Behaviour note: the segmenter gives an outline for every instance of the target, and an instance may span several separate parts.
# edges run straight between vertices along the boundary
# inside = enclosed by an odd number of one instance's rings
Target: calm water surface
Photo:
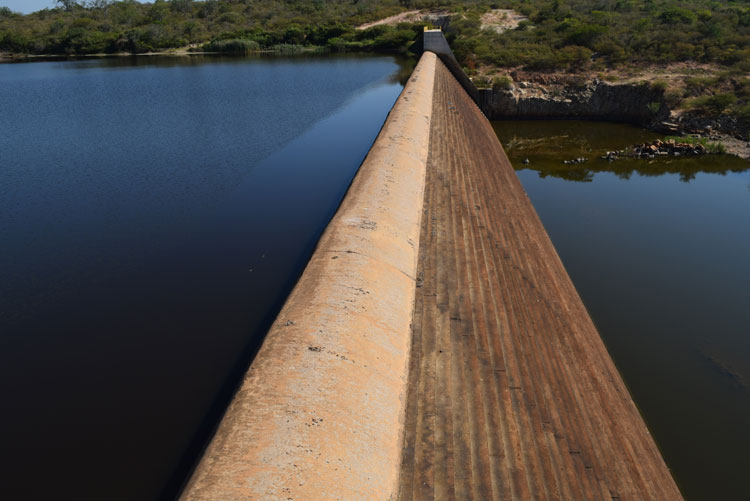
[[[150,499],[173,496],[223,404],[306,262],[401,89],[398,62],[392,58],[224,59],[159,57],[0,65],[0,444],[0,499]]]
[[[657,137],[651,133],[625,125],[584,122],[497,122],[494,127],[569,272],[687,499],[747,499],[747,476],[750,471],[750,220],[750,162],[727,156],[654,160],[624,160],[612,163],[597,159],[607,150],[619,149]],[[590,161],[581,165],[563,165],[561,161],[586,156]]]

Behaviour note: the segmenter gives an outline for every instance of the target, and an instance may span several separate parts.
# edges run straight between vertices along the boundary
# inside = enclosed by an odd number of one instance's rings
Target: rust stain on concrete
[[[397,494],[403,436],[406,387],[421,219],[437,57],[426,52],[402,92],[334,218],[323,235],[307,267],[266,338],[181,499],[190,500],[277,499],[386,499]]]

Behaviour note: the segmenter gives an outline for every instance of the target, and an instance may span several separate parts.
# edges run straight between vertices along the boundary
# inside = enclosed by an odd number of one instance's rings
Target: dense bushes
[[[709,0],[573,0],[508,0],[497,7],[512,8],[529,17],[519,28],[501,33],[481,28],[480,17],[487,7],[464,2],[466,6],[451,24],[452,38],[456,54],[462,64],[468,68],[481,64],[505,67],[523,66],[537,70],[577,70],[583,65],[598,70],[626,65],[645,65],[687,61],[695,61],[733,66],[746,72],[750,70],[750,4],[746,1],[717,2]]]
[[[539,71],[556,70],[577,70],[590,65],[595,70],[626,64],[662,64],[681,61],[713,62],[750,72],[750,5],[747,0],[714,1],[710,0],[508,0],[497,2],[489,0],[161,0],[143,4],[132,0],[89,0],[85,8],[70,0],[66,9],[48,9],[25,17],[0,7],[0,50],[33,53],[66,53],[131,51],[136,52],[235,39],[250,40],[263,49],[281,44],[326,47],[332,50],[403,50],[416,36],[415,26],[378,26],[361,32],[354,29],[358,24],[397,13],[409,8],[441,7],[458,13],[452,18],[449,39],[460,62],[469,68],[484,64],[506,67],[525,66]],[[517,29],[499,33],[481,28],[480,16],[490,8],[511,8],[529,17]]]
[[[723,112],[728,108],[737,102],[737,97],[731,93],[720,93],[715,95],[698,97],[688,103],[690,108],[708,114],[719,114]]]
[[[233,53],[240,54],[248,54],[260,50],[260,46],[256,41],[241,39],[230,39],[228,40],[219,40],[213,41],[205,45],[204,49],[211,52]]]
[[[299,50],[301,46],[329,47],[333,50],[371,50],[402,51],[417,35],[411,24],[361,32],[354,27],[362,23],[395,14],[405,9],[400,0],[245,0],[156,0],[152,3],[141,3],[130,0],[89,0],[84,7],[72,0],[66,8],[48,9],[24,16],[12,12],[7,8],[0,8],[0,52],[71,54],[127,51],[136,53],[206,43],[207,50],[240,53],[271,48]]]

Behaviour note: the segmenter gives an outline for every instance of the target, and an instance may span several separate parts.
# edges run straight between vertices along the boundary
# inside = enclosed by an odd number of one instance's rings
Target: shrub
[[[260,48],[259,44],[255,41],[243,39],[232,39],[228,40],[219,40],[210,42],[204,46],[204,50],[211,52],[246,54],[258,51]]]
[[[725,153],[726,151],[723,144],[715,142],[709,142],[707,138],[703,137],[694,137],[688,136],[684,137],[680,136],[666,136],[663,141],[673,141],[676,143],[685,143],[693,145],[703,145],[708,153]]]
[[[573,45],[584,46],[589,48],[593,48],[595,42],[607,32],[607,28],[603,26],[591,25],[586,25],[575,28],[565,39],[565,45]]]
[[[685,79],[686,93],[685,91],[686,96],[698,96],[704,93],[705,91],[718,83],[718,78],[714,77],[689,77]]]
[[[666,81],[662,80],[656,80],[652,82],[650,86],[652,90],[657,91],[664,92],[667,88],[668,84]]]
[[[384,50],[398,50],[405,49],[409,43],[413,41],[415,37],[415,35],[413,31],[409,29],[402,29],[383,34],[375,39],[373,43],[373,48]]]
[[[508,76],[500,76],[494,78],[492,84],[492,89],[497,91],[498,90],[510,90],[513,85],[513,80]]]
[[[738,120],[743,127],[750,130],[750,103],[742,106],[735,108],[732,113]]]
[[[697,18],[696,14],[689,10],[678,7],[672,7],[662,12],[659,17],[660,21],[665,24],[692,24]]]
[[[711,96],[705,96],[696,98],[689,102],[689,107],[694,110],[705,113],[721,113],[737,101],[736,95],[729,93],[721,93]]]
[[[490,80],[486,77],[481,75],[472,79],[473,82],[477,88],[489,88],[490,86]]]
[[[661,103],[657,102],[652,102],[648,103],[647,108],[650,113],[654,115],[658,114],[660,109],[661,109]]]

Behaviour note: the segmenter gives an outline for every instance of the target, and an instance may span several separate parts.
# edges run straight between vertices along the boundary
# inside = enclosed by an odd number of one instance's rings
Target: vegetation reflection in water
[[[697,157],[660,157],[653,159],[624,158],[610,162],[601,158],[608,151],[630,149],[633,145],[664,137],[658,134],[625,124],[606,124],[578,121],[516,121],[510,122],[495,122],[495,129],[515,167],[537,171],[542,178],[550,176],[572,181],[591,182],[595,173],[610,172],[623,179],[629,179],[634,173],[643,176],[661,176],[667,174],[677,174],[682,181],[689,182],[700,172],[721,174],[746,171],[750,166],[747,161],[730,155],[705,155]],[[567,165],[562,162],[580,157],[587,158],[586,163]],[[523,164],[524,159],[528,159],[528,164]]]
[[[653,133],[623,124],[562,121],[498,122],[493,125],[536,209],[676,479],[687,499],[746,499],[746,474],[749,469],[750,428],[750,337],[746,326],[750,325],[750,268],[746,257],[750,255],[750,162],[724,154],[688,158],[632,159],[609,162],[598,158],[608,150],[618,150],[659,137]],[[565,165],[562,161],[582,157],[590,159],[583,164]]]

